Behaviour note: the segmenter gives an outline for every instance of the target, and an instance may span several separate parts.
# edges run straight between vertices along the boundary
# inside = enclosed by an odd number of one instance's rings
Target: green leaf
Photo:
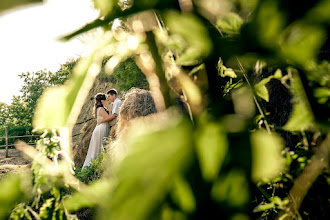
[[[197,131],[195,135],[196,139],[196,148],[199,161],[201,168],[202,174],[204,179],[208,181],[214,180],[217,176],[219,172],[227,152],[228,146],[226,134],[224,130],[220,124],[211,122],[207,122],[201,125]]]
[[[330,89],[328,88],[322,87],[320,88],[316,88],[314,91],[314,96],[318,99],[319,103],[323,104],[327,102],[330,98]]]
[[[237,76],[235,72],[233,71],[234,70],[223,65],[223,62],[221,58],[220,58],[218,62],[218,66],[217,64],[219,74],[221,77],[225,77],[227,76],[231,78],[237,78]]]
[[[50,198],[45,201],[40,209],[40,211],[39,215],[40,219],[53,219],[53,213],[54,215],[56,201],[55,198]]]
[[[101,19],[97,19],[85,25],[79,29],[75,31],[70,34],[67,35],[60,38],[60,40],[66,41],[69,40],[78,35],[86,32],[98,27],[103,27],[101,26],[109,25],[109,21],[107,20]]]
[[[269,93],[267,88],[266,85],[270,80],[274,78],[277,79],[281,79],[282,77],[282,73],[280,69],[277,69],[274,74],[268,77],[263,79],[254,86],[255,91],[258,96],[262,98],[266,101],[268,102],[269,100]]]
[[[289,202],[288,198],[283,199],[283,200],[279,197],[277,196],[276,196],[269,198],[270,202],[271,203],[260,204],[252,211],[255,212],[261,212],[266,210],[278,208],[283,209]]]
[[[82,208],[88,207],[92,207],[98,204],[105,202],[109,199],[110,193],[114,185],[104,180],[100,180],[93,183],[84,188],[84,189],[77,192],[72,195],[67,197],[63,200],[64,206],[68,211],[77,211]],[[106,194],[107,196],[104,195]]]
[[[280,36],[282,32],[285,27],[286,21],[286,15],[284,11],[280,9],[280,4],[278,1],[268,0],[260,1],[255,11],[254,16],[252,20],[248,25],[250,37],[248,38],[253,38],[253,42],[255,40],[258,42],[255,42],[263,48],[270,50],[274,50],[278,47],[278,43]]]
[[[259,130],[251,134],[252,154],[252,180],[255,182],[261,181],[266,182],[276,177],[281,172],[284,167],[285,161],[280,152],[284,149],[284,144],[282,139],[274,133],[270,134],[263,130]]]
[[[268,102],[269,100],[269,94],[268,90],[265,85],[269,82],[265,82],[268,80],[266,79],[265,79],[261,81],[257,84],[256,84],[254,88],[257,95],[263,99]]]
[[[330,19],[330,12],[329,14],[330,8],[330,1],[326,0],[321,0],[323,1],[318,1],[316,5],[307,12],[306,19],[312,22],[316,22],[321,23],[321,22],[328,23],[329,25]]]
[[[38,101],[35,112],[35,115],[33,121],[33,126],[36,130],[43,131],[44,129],[63,128],[61,127],[71,126],[78,115],[80,110],[80,108],[87,93],[86,93],[89,89],[94,81],[95,77],[98,73],[93,72],[92,73],[93,69],[89,69],[94,61],[94,54],[91,55],[81,60],[76,66],[71,77],[64,85],[52,88],[46,90]],[[76,106],[73,105],[76,103]]]
[[[160,0],[147,0],[149,1],[141,0],[134,0],[134,7],[136,7],[142,10],[147,10],[154,7]],[[161,0],[163,1],[165,1],[163,0]],[[166,1],[168,0],[165,0]]]
[[[324,30],[320,27],[316,25],[308,25],[304,23],[295,23],[289,27],[282,35],[280,46],[280,53],[286,58],[300,65],[304,66],[308,66],[311,60],[315,59],[317,54],[323,43],[325,38],[325,34]]]
[[[281,79],[282,77],[282,73],[281,69],[277,69],[274,74],[275,75],[273,75],[275,79]]]
[[[177,12],[173,11],[167,11],[164,15],[164,19],[165,23],[168,28],[171,35],[178,35],[182,37],[185,41],[187,45],[183,53],[179,55],[178,59],[175,61],[179,64],[191,64],[195,63],[199,60],[208,56],[212,49],[212,44],[208,34],[208,31],[201,21],[195,15],[191,14],[181,14]]]
[[[30,194],[31,194],[32,189],[30,184],[31,178],[27,177],[26,175],[20,174],[14,174],[6,176],[4,179],[1,180],[0,185],[1,185],[0,190],[0,219],[9,219],[6,217],[8,217],[11,211],[15,206],[16,204],[21,202],[28,197],[26,196]]]
[[[100,16],[105,16],[111,14],[115,6],[118,6],[118,0],[93,0],[94,2],[94,7],[100,11]]]
[[[32,218],[28,210],[26,209],[25,204],[26,203],[21,203],[17,205],[16,206],[12,211],[11,211],[9,219],[17,220],[20,219],[32,219]]]
[[[124,141],[128,144],[127,149],[131,149],[119,165],[118,170],[115,176],[116,186],[108,202],[108,207],[101,212],[109,219],[154,219],[150,216],[156,215],[163,200],[165,199],[169,189],[173,186],[175,178],[183,172],[191,162],[193,151],[191,147],[192,143],[192,134],[190,122],[185,121],[181,121],[173,117],[167,120],[170,124],[165,127],[154,124],[148,124],[147,128],[139,126],[139,132],[148,130],[150,131],[143,134],[138,134],[135,138]],[[188,199],[185,204],[189,210],[192,206]],[[150,127],[158,127],[155,131]]]
[[[221,18],[218,19],[216,23],[217,27],[223,31],[227,33],[239,33],[239,31],[243,23],[243,21],[239,15],[235,13],[231,12],[229,13],[228,13]]]
[[[262,212],[266,210],[273,209],[275,208],[275,204],[273,203],[268,203],[264,204],[261,204],[256,207],[255,208],[253,211],[254,212]]]
[[[211,193],[212,198],[216,201],[221,203],[225,203],[228,206],[237,207],[241,207],[247,204],[249,199],[249,192],[247,186],[248,182],[243,171],[236,169],[231,169],[227,175],[222,176],[216,180],[216,181],[212,188]]]
[[[294,72],[291,80],[291,84],[292,92],[294,96],[293,108],[292,112],[288,121],[283,128],[286,130],[291,131],[300,131],[314,126],[314,117],[312,112],[302,84],[299,76],[298,73]]]
[[[172,196],[174,201],[175,201],[184,212],[191,213],[194,211],[195,211],[196,206],[196,202],[191,188],[189,185],[189,183],[181,176],[179,176],[174,179],[173,190],[171,193]]]
[[[0,3],[0,13],[2,13],[9,10],[12,10],[18,7],[26,6],[31,4],[40,3],[44,1],[42,0],[14,0],[16,1],[10,0],[2,0]]]

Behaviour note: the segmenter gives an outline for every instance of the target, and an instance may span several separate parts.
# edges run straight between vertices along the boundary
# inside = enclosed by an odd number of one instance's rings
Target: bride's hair
[[[107,99],[105,93],[97,93],[95,96],[95,110],[94,108],[95,113],[95,117],[97,117],[97,110],[99,107],[103,107],[108,114],[109,114],[109,112],[106,107],[102,104],[101,100],[105,100]]]

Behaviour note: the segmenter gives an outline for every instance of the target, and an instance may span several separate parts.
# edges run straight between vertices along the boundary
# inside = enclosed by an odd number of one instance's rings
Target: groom
[[[111,127],[116,123],[118,115],[119,115],[119,109],[122,103],[120,99],[117,97],[117,93],[116,89],[111,89],[107,91],[107,97],[109,101],[110,101],[112,106],[112,110],[108,117],[105,118],[99,121],[98,124],[105,123],[105,122],[109,122],[110,127]]]

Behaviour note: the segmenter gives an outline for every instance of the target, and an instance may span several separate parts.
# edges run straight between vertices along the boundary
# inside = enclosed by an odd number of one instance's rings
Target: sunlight
[[[137,49],[139,45],[139,41],[138,41],[137,37],[133,36],[129,36],[127,40],[127,47],[131,50],[135,50]]]

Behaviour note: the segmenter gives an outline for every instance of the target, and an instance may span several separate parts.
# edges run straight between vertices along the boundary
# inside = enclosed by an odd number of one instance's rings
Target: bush
[[[75,176],[82,182],[86,184],[92,183],[93,182],[98,179],[100,179],[104,170],[103,164],[103,160],[105,155],[107,151],[105,150],[101,152],[97,158],[92,159],[90,166],[88,166],[83,169],[81,168],[83,167],[77,167],[75,170]]]
[[[133,87],[145,89],[148,89],[148,83],[145,76],[136,64],[134,60],[131,58],[126,59],[126,60],[119,64],[119,66],[115,69],[113,74],[109,75],[105,74],[104,69],[102,72],[99,77],[100,80],[106,80],[116,85],[116,89],[119,91],[123,91],[122,90],[126,91]],[[104,64],[106,63],[107,59],[105,59]]]

